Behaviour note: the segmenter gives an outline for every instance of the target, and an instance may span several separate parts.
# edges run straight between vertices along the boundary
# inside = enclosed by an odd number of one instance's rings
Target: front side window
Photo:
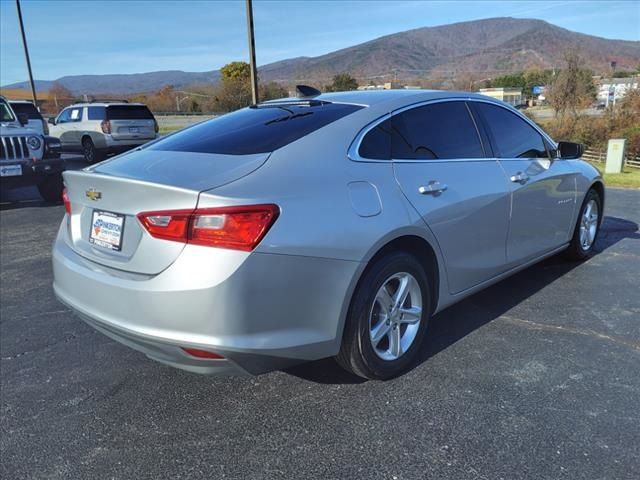
[[[488,132],[492,138],[496,156],[500,158],[549,158],[546,146],[540,133],[525,121],[514,113],[502,107],[482,102],[474,103],[475,109],[483,119]]]
[[[74,108],[70,109],[69,120],[69,121],[74,122],[78,122],[82,120],[82,109],[81,107],[79,108]]]
[[[310,104],[267,104],[255,107],[248,107],[196,125],[171,135],[152,144],[147,148],[154,150],[243,155],[272,152],[364,107],[356,105],[318,102]]]
[[[59,124],[66,123],[70,121],[70,115],[71,109],[64,109],[59,115],[56,120],[56,123]]]
[[[13,122],[15,119],[11,110],[8,105],[8,104],[3,101],[1,102],[0,103],[0,121],[5,122]]]
[[[400,113],[392,117],[392,155],[394,159],[460,159],[483,158],[484,153],[480,139],[465,102],[456,101],[438,103],[415,108]]]

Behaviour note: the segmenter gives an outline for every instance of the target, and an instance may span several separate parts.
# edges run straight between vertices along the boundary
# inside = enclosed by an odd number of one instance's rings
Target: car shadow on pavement
[[[432,318],[425,344],[412,368],[416,368],[433,356],[454,344],[472,332],[504,314],[517,305],[578,266],[582,262],[571,262],[564,259],[561,253],[545,260],[471,296],[439,313]],[[317,383],[344,384],[364,383],[366,380],[342,370],[334,360],[330,358],[304,364],[285,370],[289,374]],[[607,215],[604,219],[595,249],[597,255],[624,239],[640,240],[639,226],[635,222]]]

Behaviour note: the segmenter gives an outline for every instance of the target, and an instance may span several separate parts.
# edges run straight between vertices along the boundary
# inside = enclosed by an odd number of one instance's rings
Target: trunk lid
[[[199,193],[236,180],[255,170],[266,161],[268,154],[236,156],[178,152],[150,151],[142,149],[117,157],[82,171],[68,171],[63,174],[72,212],[69,224],[67,243],[81,256],[103,265],[125,271],[152,275],[159,273],[173,263],[184,249],[183,243],[154,238],[148,234],[137,218],[138,213],[151,211],[196,209],[198,202]],[[103,232],[116,232],[117,240],[113,245],[106,243],[97,228]]]

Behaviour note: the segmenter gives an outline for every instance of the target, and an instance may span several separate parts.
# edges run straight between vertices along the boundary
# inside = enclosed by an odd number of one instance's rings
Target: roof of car
[[[413,97],[418,101],[423,101],[442,98],[461,98],[480,99],[489,101],[495,100],[490,97],[477,93],[457,91],[413,89],[392,89],[388,90],[367,90],[324,93],[315,97],[305,98],[289,98],[266,102],[265,103],[289,101],[293,102],[307,100],[315,100],[340,103],[346,103],[370,106],[390,101],[396,101],[409,100]]]
[[[146,106],[145,104],[141,103],[117,102],[96,102],[82,102],[73,104],[68,107],[82,107],[97,106],[101,107],[114,106]]]

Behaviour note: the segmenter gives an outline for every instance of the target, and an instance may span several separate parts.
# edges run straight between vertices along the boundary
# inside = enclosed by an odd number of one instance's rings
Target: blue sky
[[[160,70],[206,71],[216,69],[230,61],[247,59],[247,37],[244,1],[78,1],[22,0],[22,7],[35,78],[50,80],[66,75],[146,72]],[[640,0],[602,1],[567,0],[549,1],[340,1],[282,1],[254,0],[257,61],[259,65],[297,56],[315,56],[385,35],[409,29],[500,16],[542,19],[571,30],[608,38],[640,40]],[[26,80],[27,76],[19,34],[14,0],[0,0],[0,85]]]

